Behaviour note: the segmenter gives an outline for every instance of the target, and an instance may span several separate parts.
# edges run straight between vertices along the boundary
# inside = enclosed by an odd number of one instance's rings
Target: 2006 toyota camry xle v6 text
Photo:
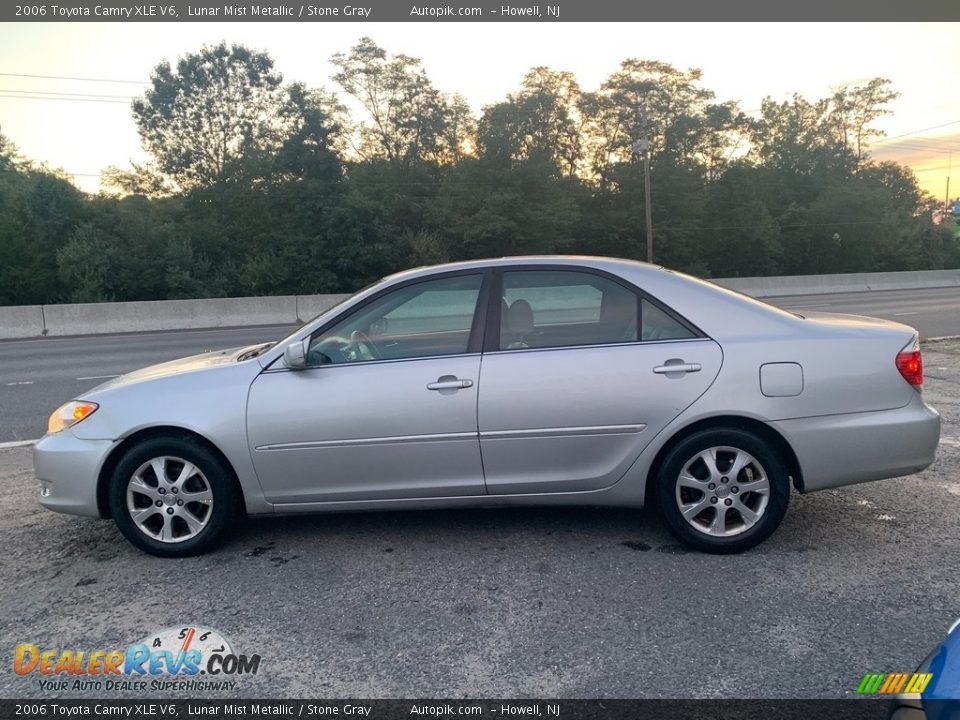
[[[932,463],[939,438],[940,416],[921,399],[922,362],[916,330],[885,320],[823,313],[792,314],[709,283],[653,265],[617,259],[548,256],[468,262],[412,270],[384,278],[276,343],[206,354],[149,367],[109,381],[55,411],[34,453],[41,503],[51,510],[112,519],[132,544],[155,555],[178,556],[204,551],[223,536],[238,515],[451,507],[542,505],[641,506],[654,500],[670,531],[683,542],[707,552],[726,553],[748,549],[770,536],[785,515],[792,486],[802,492],[915,473]]]

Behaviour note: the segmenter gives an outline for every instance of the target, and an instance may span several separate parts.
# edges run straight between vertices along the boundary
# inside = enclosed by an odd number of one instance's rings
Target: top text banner
[[[307,3],[294,0],[261,0],[257,2],[231,2],[204,0],[167,0],[160,4],[136,4],[132,2],[85,0],[65,0],[55,3],[27,2],[22,3],[1,3],[0,22],[183,22],[200,21],[255,22],[542,22],[759,21],[960,21],[960,0],[806,0],[802,2],[779,0],[681,0],[677,2],[653,2],[649,0],[549,0],[545,3],[515,4],[497,0],[462,0],[448,4],[416,2],[412,0],[356,0],[356,4],[328,1]],[[843,55],[844,48],[823,48],[818,43],[816,26],[791,31],[784,39],[784,52],[808,52],[814,49]]]

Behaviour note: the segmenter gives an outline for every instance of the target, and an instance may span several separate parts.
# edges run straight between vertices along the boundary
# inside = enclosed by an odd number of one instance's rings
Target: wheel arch
[[[109,495],[110,482],[117,465],[128,450],[143,441],[152,438],[169,438],[190,440],[199,444],[216,456],[230,472],[231,479],[239,495],[238,507],[244,507],[244,493],[235,468],[228,458],[212,441],[195,431],[181,427],[164,425],[144,428],[123,439],[108,455],[99,472],[97,483],[97,505],[100,518],[111,518]]]
[[[645,504],[650,505],[654,502],[656,480],[665,459],[669,453],[678,443],[698,432],[709,429],[738,429],[753,433],[774,447],[787,465],[793,486],[799,492],[804,492],[804,488],[802,470],[797,456],[792,447],[782,434],[765,422],[750,417],[735,415],[721,415],[701,419],[676,431],[658,451],[647,472],[645,486]]]

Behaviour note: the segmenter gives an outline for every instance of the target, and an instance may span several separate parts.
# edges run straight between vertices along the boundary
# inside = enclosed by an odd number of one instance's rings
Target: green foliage
[[[550,158],[538,157],[526,161],[504,164],[495,158],[467,159],[446,175],[435,202],[427,215],[427,226],[443,238],[447,257],[464,259],[523,254],[566,252],[575,240],[575,229],[580,223],[580,201],[588,196],[587,188],[576,179],[558,177],[557,167]]]
[[[354,291],[382,276],[411,266],[491,256],[570,252],[641,258],[645,255],[643,171],[634,142],[644,131],[649,136],[655,261],[671,267],[712,277],[960,267],[960,244],[937,202],[920,191],[911,171],[892,163],[873,163],[868,152],[879,119],[896,96],[884,78],[842,88],[824,99],[765,100],[758,118],[748,118],[735,103],[717,103],[696,69],[681,70],[662,62],[628,59],[594,92],[584,92],[572,74],[543,67],[531,68],[516,91],[474,116],[463,97],[440,93],[416,58],[390,54],[366,37],[347,52],[334,55],[335,81],[362,109],[363,119],[353,120],[335,95],[324,89],[284,83],[268,55],[224,42],[155,68],[150,89],[133,104],[133,115],[149,160],[126,169],[106,168],[102,180],[114,195],[84,196],[57,172],[26,162],[0,134],[0,304],[133,300]]]
[[[286,101],[278,111],[285,127],[285,134],[276,154],[274,168],[285,180],[306,180],[333,181],[339,179],[343,168],[340,154],[343,148],[341,135],[345,121],[345,110],[332,95],[322,90],[310,90],[298,82],[288,88]]]
[[[708,188],[707,215],[714,226],[703,245],[704,255],[711,274],[716,277],[759,276],[776,275],[782,268],[782,247],[780,237],[781,230],[764,201],[764,188],[757,183],[762,179],[747,166],[739,165],[729,170],[719,181]]]
[[[347,53],[336,53],[331,61],[339,70],[333,79],[350,95],[359,101],[369,116],[369,121],[361,123],[359,151],[365,159],[382,158],[407,166],[418,161],[435,160],[457,148],[448,148],[451,120],[462,107],[462,102],[446,99],[432,84],[418,59],[403,54],[392,56],[366,36]]]
[[[78,221],[82,221],[88,211],[81,194],[61,175],[42,168],[36,168],[20,158],[14,146],[0,135],[0,304],[32,304],[49,302],[63,295],[57,276],[56,251],[69,240]]]
[[[252,51],[242,46],[223,43],[180,58],[175,71],[168,62],[160,63],[152,73],[152,87],[132,103],[133,116],[145,149],[154,157],[156,168],[175,188],[187,189],[247,181],[264,175],[284,139],[282,78],[273,70],[273,61],[267,54]]]
[[[509,95],[505,101],[486,108],[478,126],[477,141],[481,154],[490,159],[499,159],[506,162],[549,161],[564,175],[572,176],[584,168],[583,127],[583,95],[574,76],[568,72],[556,72],[544,67],[535,67],[524,77],[520,91]]]

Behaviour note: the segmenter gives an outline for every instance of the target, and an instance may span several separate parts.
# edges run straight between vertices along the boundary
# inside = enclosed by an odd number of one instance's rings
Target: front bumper
[[[803,488],[805,492],[912,474],[923,470],[933,462],[940,437],[940,414],[924,403],[919,392],[908,404],[897,409],[784,420],[771,423],[789,442],[797,456],[803,477]]]
[[[35,474],[41,485],[39,501],[45,508],[58,512],[95,517],[100,517],[97,499],[97,482],[101,468],[114,444],[112,440],[88,440],[78,438],[68,429],[55,434],[45,436],[34,446],[33,455]]]

